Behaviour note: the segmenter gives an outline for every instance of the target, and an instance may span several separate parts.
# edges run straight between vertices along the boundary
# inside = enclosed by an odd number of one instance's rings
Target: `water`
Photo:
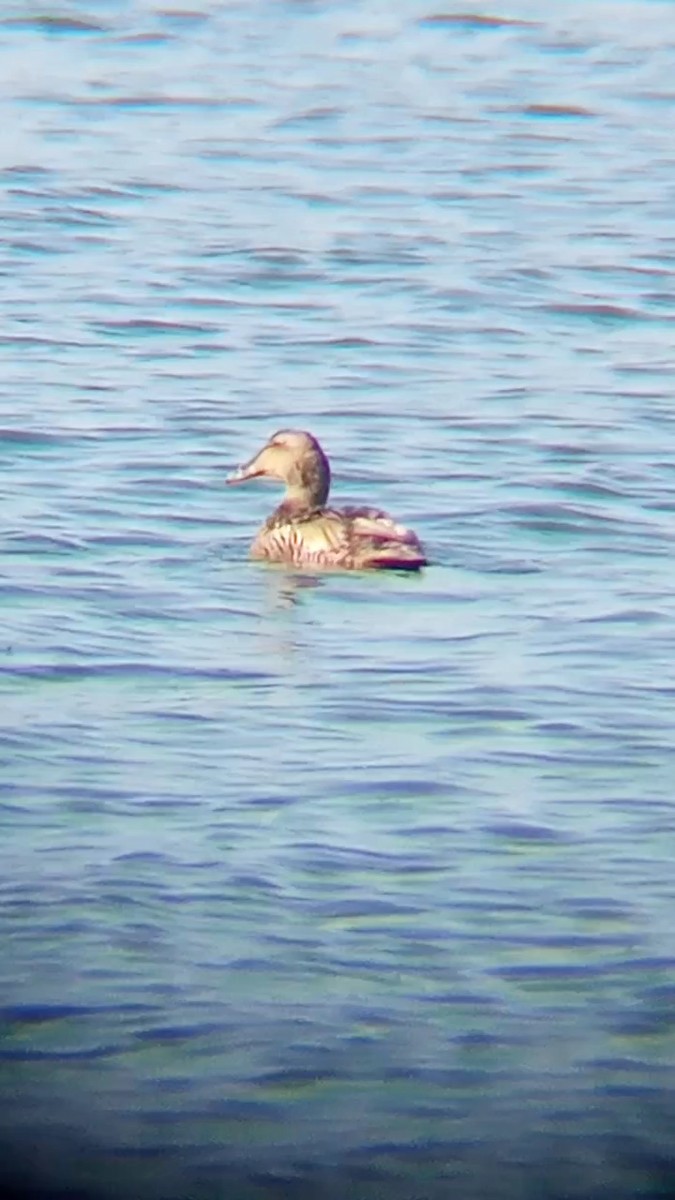
[[[0,18],[2,221],[0,312],[2,467],[2,1114],[3,1172],[19,1186],[105,1197],[272,1198],[621,1197],[665,1195],[675,1164],[675,872],[674,266],[672,144],[675,12],[669,3],[479,3],[210,2],[174,8],[96,0],[39,6],[23,0]],[[333,459],[335,498],[384,505],[421,534],[433,563],[421,577],[299,576],[248,563],[247,546],[278,495],[261,485],[229,492],[223,479],[279,425],[311,428]]]

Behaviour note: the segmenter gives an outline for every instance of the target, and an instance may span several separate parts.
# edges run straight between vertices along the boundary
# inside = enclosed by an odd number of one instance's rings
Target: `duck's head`
[[[274,434],[253,459],[245,465],[238,468],[227,480],[227,484],[236,484],[260,477],[270,478],[287,484],[286,501],[304,508],[322,507],[327,502],[330,484],[330,469],[328,461],[317,440],[309,432],[294,430],[281,430]]]

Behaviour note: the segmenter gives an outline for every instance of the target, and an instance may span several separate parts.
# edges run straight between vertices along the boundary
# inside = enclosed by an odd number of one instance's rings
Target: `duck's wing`
[[[314,561],[357,569],[418,569],[426,564],[426,557],[421,543],[413,531],[395,521],[386,513],[379,509],[368,507],[349,507],[341,510],[324,509],[306,522],[306,543],[311,543],[317,556]]]
[[[382,510],[367,507],[359,508],[352,507],[345,510],[345,514],[351,526],[355,567],[378,568],[420,569],[427,561],[421,542],[413,531],[397,522]]]
[[[347,518],[352,525],[354,532],[357,536],[371,536],[375,538],[384,538],[396,540],[406,544],[419,544],[419,540],[414,532],[396,521],[386,512],[375,508],[363,506],[351,506],[342,510],[341,515]]]

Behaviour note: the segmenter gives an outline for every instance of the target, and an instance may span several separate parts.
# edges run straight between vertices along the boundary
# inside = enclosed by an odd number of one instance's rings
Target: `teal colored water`
[[[438,4],[433,0],[238,0],[177,6],[65,0],[56,5],[5,4],[0,17],[1,173],[0,404],[2,513],[0,995],[3,1171],[37,1188],[163,1200],[583,1198],[663,1196],[675,1165],[675,494],[673,153],[675,10],[669,3]],[[297,575],[248,563],[248,543],[279,494],[265,485],[229,491],[224,477],[281,425],[311,429],[332,457],[335,500],[383,505],[420,534],[433,561],[421,576]]]

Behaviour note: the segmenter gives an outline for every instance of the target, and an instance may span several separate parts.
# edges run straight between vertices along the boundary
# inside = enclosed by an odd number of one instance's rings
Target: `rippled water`
[[[23,0],[0,16],[2,475],[2,1066],[4,1173],[27,1186],[108,1197],[404,1199],[664,1196],[675,1169],[675,568],[673,117],[675,10],[669,3],[435,4],[435,0],[208,3],[179,7],[86,0],[42,6]],[[333,458],[335,497],[386,506],[421,534],[433,563],[421,577],[298,576],[248,563],[247,544],[278,495],[265,487],[226,491],[225,473],[282,424],[311,428]]]

